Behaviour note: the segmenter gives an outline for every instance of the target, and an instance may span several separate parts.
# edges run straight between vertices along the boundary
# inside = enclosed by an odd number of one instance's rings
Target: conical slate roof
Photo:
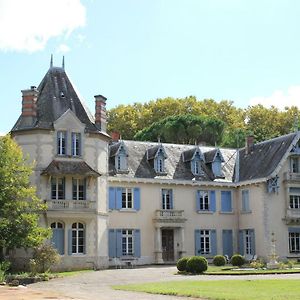
[[[14,126],[12,130],[13,131],[28,129],[53,129],[53,122],[55,121],[69,109],[73,111],[73,112],[82,123],[86,125],[86,132],[99,132],[99,129],[95,126],[92,114],[79,98],[79,97],[67,75],[64,68],[54,67],[50,67],[50,68],[37,88],[39,92],[37,100],[37,116],[33,123],[29,124],[27,119],[21,115]]]

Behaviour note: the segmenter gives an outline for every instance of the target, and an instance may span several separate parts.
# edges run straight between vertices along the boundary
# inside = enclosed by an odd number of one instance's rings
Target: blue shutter
[[[116,232],[116,257],[121,257],[122,255],[122,231],[121,229],[117,229]]]
[[[109,209],[115,209],[116,207],[116,189],[112,187],[109,187]]]
[[[109,257],[111,258],[116,257],[116,231],[113,229],[109,229],[108,245],[109,251]]]
[[[72,255],[72,229],[69,229],[68,232],[68,255]]]
[[[116,209],[121,209],[122,207],[122,188],[118,187],[116,189]]]
[[[238,250],[239,254],[244,255],[244,232],[243,230],[239,230],[238,235]]]
[[[224,212],[231,212],[232,210],[232,204],[231,191],[221,191],[221,211]]]
[[[83,254],[86,254],[87,253],[86,248],[87,243],[86,238],[87,237],[86,230],[86,226],[83,231]]]
[[[228,255],[230,258],[233,254],[233,237],[232,230],[223,230],[222,233],[222,239],[223,251],[223,255]]]
[[[201,237],[200,230],[196,229],[198,230],[195,230],[195,254],[196,256],[200,255],[201,249],[200,239]]]
[[[200,192],[201,191],[197,190],[196,195],[196,210],[199,211],[200,211]]]
[[[215,191],[210,191],[209,194],[210,207],[210,211],[215,212],[216,212],[216,196]]]
[[[254,229],[252,229],[250,230],[251,244],[251,255],[255,255],[256,251],[255,250],[255,233]]]
[[[140,210],[140,188],[134,188],[134,209],[136,210]]]
[[[217,243],[216,230],[212,230],[210,231],[211,243],[211,253],[214,257],[217,253]]]
[[[141,255],[141,246],[140,231],[139,229],[135,229],[134,232],[134,256],[136,257],[140,257]]]
[[[174,208],[173,203],[173,190],[171,189],[169,190],[170,196],[170,209],[173,209]]]

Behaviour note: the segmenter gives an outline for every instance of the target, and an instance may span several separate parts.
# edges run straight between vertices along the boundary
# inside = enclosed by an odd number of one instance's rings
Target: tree
[[[32,172],[32,166],[28,165],[23,156],[21,148],[8,135],[0,138],[0,227],[0,254],[3,258],[5,248],[7,254],[12,250],[16,248],[27,248],[36,247],[43,243],[44,240],[50,236],[50,230],[39,226],[38,223],[40,214],[47,208],[37,197],[35,193],[35,188],[30,186],[29,178]]]

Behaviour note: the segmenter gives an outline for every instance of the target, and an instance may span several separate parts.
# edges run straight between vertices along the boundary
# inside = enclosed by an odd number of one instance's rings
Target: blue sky
[[[87,1],[72,0],[0,0],[0,98],[2,109],[0,109],[0,132],[8,132],[17,120],[21,110],[21,89],[25,89],[32,85],[38,85],[49,67],[50,55],[54,53],[54,65],[61,66],[62,55],[65,55],[66,71],[90,109],[94,112],[94,95],[101,94],[107,97],[108,109],[120,104],[147,101],[168,96],[179,97],[194,95],[199,99],[212,98],[218,101],[224,99],[231,100],[240,107],[262,103],[267,106],[272,104],[281,108],[285,105],[298,105],[300,94],[300,1],[282,0],[258,0],[247,1],[239,0],[134,0]]]

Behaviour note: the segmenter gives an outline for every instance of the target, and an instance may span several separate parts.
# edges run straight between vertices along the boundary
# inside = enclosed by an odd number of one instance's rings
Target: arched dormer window
[[[190,164],[190,169],[192,174],[195,176],[203,175],[204,173],[201,166],[201,162],[204,161],[203,155],[199,147],[195,147],[193,148],[192,148],[183,152],[182,155],[182,159],[184,163],[187,163],[187,168]]]
[[[156,157],[154,159],[154,168],[157,174],[158,173],[164,173],[165,171],[165,154],[162,148],[160,148],[157,153]]]
[[[222,177],[223,175],[222,169],[222,165],[221,164],[224,160],[219,151],[218,151],[215,156],[214,161],[212,163],[212,170],[216,178],[217,177]]]
[[[195,152],[194,158],[191,161],[191,170],[194,176],[195,175],[200,175],[202,173],[201,164],[201,156],[199,152],[197,152],[199,151]]]
[[[127,154],[126,150],[123,145],[121,146],[120,147],[118,153],[115,157],[115,166],[117,171],[126,171],[128,170],[127,159]]]

